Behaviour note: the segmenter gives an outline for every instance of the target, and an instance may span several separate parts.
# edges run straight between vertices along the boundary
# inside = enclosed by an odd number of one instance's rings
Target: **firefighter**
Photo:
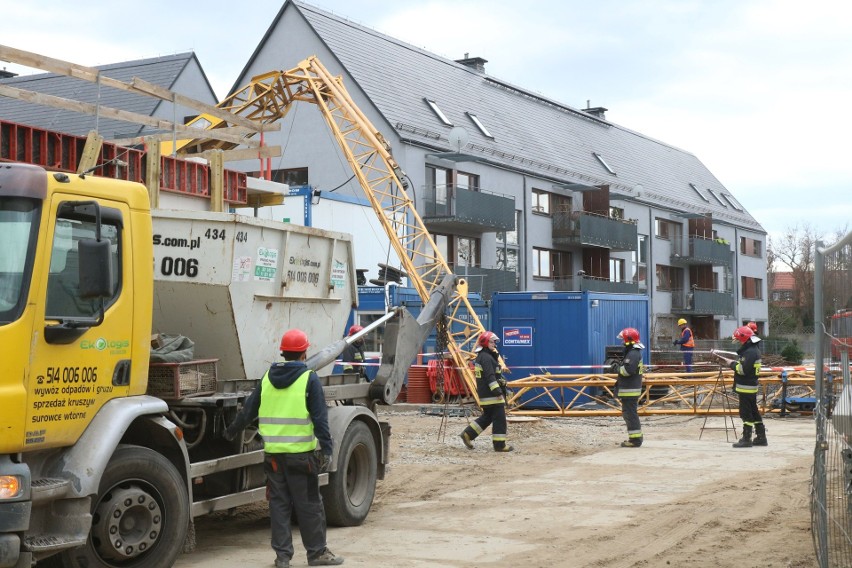
[[[730,366],[734,371],[734,389],[739,399],[739,415],[743,422],[743,434],[741,439],[734,443],[733,447],[738,448],[768,445],[765,429],[757,404],[758,381],[761,365],[761,352],[758,343],[751,341],[755,333],[747,326],[743,326],[736,329],[732,336],[732,341],[741,345],[737,351],[738,359],[730,362]],[[752,435],[753,430],[757,434],[753,442]]]
[[[364,339],[362,337],[347,346],[341,355],[343,363],[343,371],[346,373],[356,373],[355,367],[357,366],[357,372],[361,381],[366,380],[366,368],[364,364],[366,360],[363,348],[364,344]],[[364,329],[359,325],[352,325],[349,329],[348,336],[352,336]]]
[[[681,338],[673,340],[673,345],[679,345],[682,352],[684,364],[686,368],[686,372],[692,372],[693,354],[694,347],[695,345],[692,330],[688,327],[686,319],[680,318],[677,323],[681,330]]]
[[[503,377],[496,345],[499,340],[498,336],[489,330],[479,336],[475,350],[477,354],[474,363],[477,387],[477,394],[482,411],[482,415],[468,425],[460,436],[467,449],[474,449],[473,442],[490,424],[492,427],[492,439],[494,452],[511,452],[514,448],[507,444],[506,395],[506,382]]]
[[[326,521],[319,486],[319,474],[327,470],[333,456],[333,444],[328,422],[327,408],[321,384],[315,372],[306,368],[305,361],[309,343],[307,335],[299,329],[291,329],[283,334],[280,344],[280,351],[284,361],[272,365],[262,379],[260,384],[247,399],[241,411],[224,433],[225,440],[233,440],[253,419],[258,418],[258,429],[264,443],[265,460],[264,467],[266,474],[271,526],[271,545],[276,553],[275,568],[288,568],[294,552],[291,529],[291,514],[295,511],[309,566],[341,565],[344,559],[332,553],[326,546]]]
[[[638,330],[634,328],[625,328],[617,336],[624,343],[623,361],[612,363],[612,372],[618,375],[616,387],[622,408],[622,415],[627,427],[628,439],[621,443],[621,447],[639,448],[643,442],[643,435],[638,414],[638,400],[642,392],[644,365],[642,359],[642,350],[645,346],[640,343],[640,338]]]

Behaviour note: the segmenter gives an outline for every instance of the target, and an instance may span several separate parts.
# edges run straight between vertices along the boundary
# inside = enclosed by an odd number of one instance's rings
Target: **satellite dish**
[[[462,148],[466,146],[468,142],[468,134],[464,127],[457,126],[452,128],[448,135],[448,140],[451,147],[456,153],[460,153]]]

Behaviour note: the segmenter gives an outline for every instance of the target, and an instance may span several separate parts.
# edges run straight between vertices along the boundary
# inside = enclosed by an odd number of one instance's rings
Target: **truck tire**
[[[183,549],[190,520],[190,509],[186,482],[171,462],[151,449],[135,446],[119,446],[107,465],[101,480],[98,494],[94,500],[91,531],[86,545],[60,554],[62,568],[131,568],[172,566]],[[116,534],[121,542],[121,548],[115,546]]]
[[[356,526],[362,524],[369,512],[375,493],[377,474],[377,450],[374,439],[367,425],[359,421],[354,421],[349,425],[342,439],[338,456],[337,470],[329,474],[329,483],[322,488],[323,499],[328,524],[334,526]]]

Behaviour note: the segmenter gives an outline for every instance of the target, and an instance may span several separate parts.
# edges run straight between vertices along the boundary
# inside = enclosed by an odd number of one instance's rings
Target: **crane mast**
[[[296,101],[316,104],[325,119],[387,235],[411,283],[425,305],[432,293],[452,270],[436,245],[406,191],[405,175],[391,154],[390,146],[355,103],[339,78],[332,75],[316,57],[312,56],[304,60],[291,70],[270,72],[253,77],[249,84],[227,97],[217,106],[238,116],[266,124],[284,118]],[[476,339],[485,329],[467,298],[468,282],[461,277],[449,306],[447,348],[456,368],[477,401],[475,378],[468,364],[472,357]],[[199,151],[234,148],[236,143],[200,137],[194,140],[178,141],[177,149]],[[201,114],[187,125],[210,129],[230,126],[226,121],[211,115]]]

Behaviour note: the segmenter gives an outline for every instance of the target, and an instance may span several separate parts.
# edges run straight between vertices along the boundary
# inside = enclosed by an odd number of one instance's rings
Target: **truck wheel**
[[[190,508],[185,481],[171,462],[151,449],[134,446],[119,446],[105,469],[92,511],[92,528],[86,545],[61,554],[62,566],[66,568],[118,568],[172,566],[183,549],[190,518]]]
[[[375,493],[377,472],[377,451],[373,437],[368,426],[362,422],[356,421],[350,424],[343,436],[338,457],[337,470],[329,474],[329,483],[322,490],[327,522],[334,526],[358,526],[365,520],[371,507]]]

